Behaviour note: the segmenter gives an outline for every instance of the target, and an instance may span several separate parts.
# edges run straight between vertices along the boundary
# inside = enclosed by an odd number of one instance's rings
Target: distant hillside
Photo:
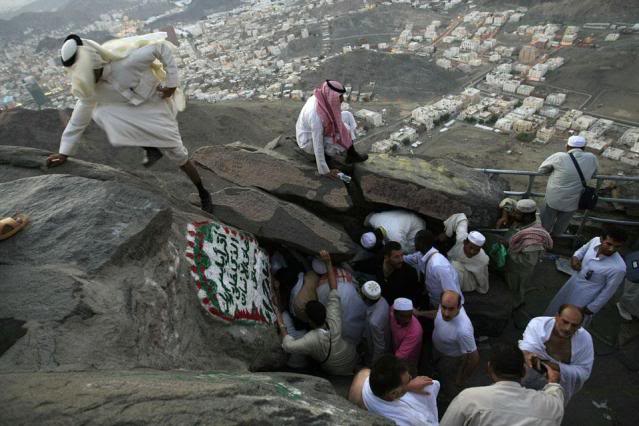
[[[243,0],[193,0],[184,12],[168,16],[159,20],[154,22],[153,26],[172,24],[176,22],[193,22],[199,20],[208,15],[215,13],[231,10],[242,5]]]
[[[96,20],[100,14],[130,7],[137,4],[134,0],[110,0],[106,2],[102,0],[68,0],[64,6],[53,12],[26,12],[7,20],[0,19],[0,39],[16,39],[21,37],[25,31],[30,29],[38,32],[45,33],[55,29],[65,28],[71,23],[76,27],[90,24]],[[143,4],[129,14],[133,18],[148,17],[166,10],[170,5],[164,2]]]
[[[356,50],[347,54],[341,55],[322,64],[317,70],[309,72],[303,76],[304,89],[309,90],[326,79],[336,79],[353,86],[354,91],[373,80],[376,84],[375,92],[381,97],[388,100],[397,100],[395,99],[422,101],[451,92],[460,87],[460,81],[465,75],[460,72],[449,72],[437,67],[432,59],[418,56],[403,54],[388,54],[365,50]]]
[[[560,22],[564,21],[575,22],[600,22],[609,20],[619,22],[639,22],[639,1],[635,0],[505,0],[480,0],[476,2],[481,6],[488,6],[504,8],[515,6],[524,6],[529,8],[527,19],[550,19]]]

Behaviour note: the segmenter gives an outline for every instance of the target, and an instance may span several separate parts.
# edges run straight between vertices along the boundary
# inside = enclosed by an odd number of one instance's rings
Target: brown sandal
[[[0,220],[0,240],[4,240],[10,238],[18,232],[23,228],[29,223],[29,216],[25,214],[18,213],[12,217],[5,218]]]

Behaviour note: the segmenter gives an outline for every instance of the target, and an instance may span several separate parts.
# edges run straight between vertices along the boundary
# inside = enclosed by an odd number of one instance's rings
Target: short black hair
[[[525,374],[523,353],[515,343],[497,343],[491,347],[490,365],[495,375],[501,378],[512,378],[521,379]]]
[[[535,222],[537,219],[537,213],[535,212],[530,212],[528,213],[520,213],[522,214],[521,218],[521,222],[524,224],[529,224]]]
[[[306,303],[305,307],[305,311],[307,316],[312,323],[316,326],[321,326],[325,323],[326,319],[326,309],[324,305],[320,302],[316,300],[311,300]]]
[[[421,229],[423,230],[418,231],[415,237],[415,247],[418,251],[422,251],[428,249],[432,247],[435,241],[435,235],[430,230],[426,229]]]
[[[291,268],[286,267],[280,269],[273,275],[276,280],[280,283],[280,286],[290,291],[297,282],[298,278],[298,273]]]
[[[627,239],[627,232],[620,228],[615,226],[609,226],[604,228],[602,236],[602,241],[608,237],[617,242],[625,243]]]
[[[384,257],[387,257],[391,255],[393,251],[397,251],[402,250],[402,247],[400,243],[395,241],[389,241],[384,245],[383,249],[383,253]]]
[[[560,305],[560,306],[558,310],[558,315],[562,315],[561,314],[565,309],[570,308],[574,309],[580,313],[581,317],[580,325],[581,324],[582,324],[584,320],[585,316],[585,313],[583,308],[572,304],[566,304],[568,303]]]
[[[369,378],[369,383],[372,391],[377,397],[381,398],[385,397],[387,393],[398,387],[402,384],[402,375],[408,370],[405,364],[395,356],[390,354],[386,354],[381,356],[372,366]]]

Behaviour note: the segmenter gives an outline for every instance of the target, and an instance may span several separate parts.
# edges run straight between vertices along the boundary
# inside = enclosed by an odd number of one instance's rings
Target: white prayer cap
[[[375,301],[379,299],[381,295],[381,288],[379,284],[375,281],[366,281],[361,288],[361,292],[366,298],[370,300]]]
[[[484,245],[485,241],[486,240],[484,235],[477,231],[473,231],[469,233],[467,238],[469,242],[479,247],[481,247]]]
[[[374,233],[372,232],[367,232],[362,235],[360,241],[361,244],[363,248],[369,249],[375,246],[376,242],[376,237]]]
[[[536,202],[534,200],[530,199],[522,199],[517,202],[516,207],[517,210],[523,213],[532,213],[536,212],[537,208]]]
[[[83,44],[80,38],[71,34],[65,41],[62,46],[60,53],[63,66],[71,66],[75,61],[75,56],[77,53],[79,46]]]
[[[413,309],[413,304],[411,300],[406,298],[396,298],[393,304],[393,309],[399,311],[412,311]]]
[[[320,259],[316,258],[315,257],[312,261],[312,268],[314,272],[321,276],[322,275],[326,274],[328,271],[325,262]]]
[[[583,148],[586,144],[586,139],[582,136],[574,135],[576,136],[571,136],[568,140],[567,145],[571,147],[578,148]]]

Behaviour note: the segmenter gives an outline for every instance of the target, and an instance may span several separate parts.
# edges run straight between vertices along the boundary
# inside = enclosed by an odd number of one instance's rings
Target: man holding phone
[[[565,403],[579,390],[590,376],[594,360],[594,351],[591,334],[581,326],[584,320],[584,314],[579,307],[567,304],[560,307],[556,316],[552,317],[538,317],[531,320],[525,330],[522,339],[519,343],[519,347],[523,352],[527,371],[522,384],[527,387],[538,389],[548,382],[548,377],[544,377],[547,367],[559,371],[561,378],[560,383],[565,391]]]

